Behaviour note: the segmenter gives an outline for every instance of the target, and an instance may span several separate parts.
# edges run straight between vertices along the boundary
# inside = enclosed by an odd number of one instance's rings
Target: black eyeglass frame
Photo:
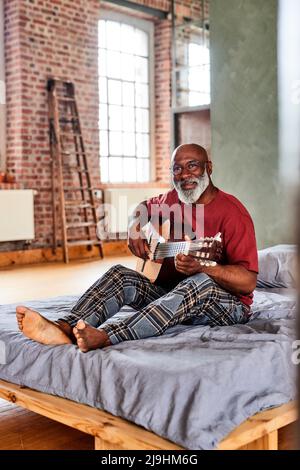
[[[195,161],[188,161],[184,166],[178,165],[174,165],[169,168],[171,172],[174,176],[180,176],[182,173],[184,169],[188,169],[189,173],[193,174],[197,173],[200,168],[204,169],[208,161],[203,162]],[[190,167],[189,169],[189,165],[193,165],[195,167],[193,171]],[[178,168],[178,172],[174,171],[176,168],[177,167]]]

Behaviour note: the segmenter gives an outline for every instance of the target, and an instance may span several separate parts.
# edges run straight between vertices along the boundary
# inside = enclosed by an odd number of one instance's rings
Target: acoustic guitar
[[[153,282],[158,278],[162,263],[165,258],[174,257],[180,253],[191,256],[198,260],[200,265],[211,266],[215,266],[221,258],[222,252],[222,241],[220,232],[213,237],[205,237],[191,241],[182,241],[178,242],[168,241],[170,233],[170,221],[166,220],[160,227],[161,235],[153,225],[149,222],[142,228],[150,250],[149,259],[144,260],[139,258],[135,269]]]

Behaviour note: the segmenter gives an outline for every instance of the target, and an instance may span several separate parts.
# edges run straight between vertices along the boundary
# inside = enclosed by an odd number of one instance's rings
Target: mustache
[[[185,185],[187,184],[191,184],[196,183],[198,186],[200,182],[200,178],[193,177],[195,178],[190,178],[186,179],[183,181],[177,183],[180,188],[181,188]]]

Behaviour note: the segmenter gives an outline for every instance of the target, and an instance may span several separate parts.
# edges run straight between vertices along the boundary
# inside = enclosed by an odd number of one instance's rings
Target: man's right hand
[[[141,219],[142,221],[142,226],[148,222],[148,213],[147,208],[146,201],[142,201],[136,208],[132,217],[129,223],[128,230],[128,246],[132,253],[136,256],[143,259],[148,259],[150,251],[148,244],[144,237],[141,236]]]
[[[150,252],[148,244],[146,240],[141,238],[134,239],[129,236],[128,241],[128,246],[130,250],[134,255],[143,259],[149,259],[149,254]]]

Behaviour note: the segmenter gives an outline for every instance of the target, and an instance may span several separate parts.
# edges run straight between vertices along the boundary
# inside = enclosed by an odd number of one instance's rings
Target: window
[[[99,20],[99,101],[100,165],[101,181],[115,183],[145,182],[150,180],[151,132],[152,128],[151,111],[151,87],[152,75],[150,58],[153,38],[152,23],[112,13]]]
[[[190,42],[188,46],[188,64],[189,68],[188,79],[188,94],[189,106],[205,105],[210,104],[210,55],[208,47],[204,44],[199,44],[195,42]]]
[[[209,31],[207,22],[197,20],[194,22],[185,22],[175,25],[175,45],[174,49],[175,59],[175,80],[173,85],[175,89],[174,98],[174,107],[190,107],[208,105],[210,104],[210,62],[209,39]]]

